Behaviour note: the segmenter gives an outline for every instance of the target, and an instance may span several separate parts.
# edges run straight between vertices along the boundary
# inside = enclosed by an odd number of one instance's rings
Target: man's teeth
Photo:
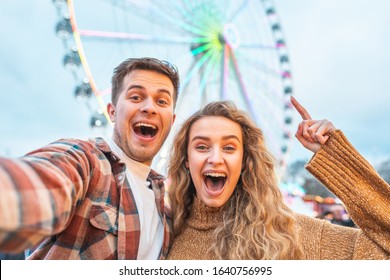
[[[216,177],[226,177],[226,174],[222,173],[205,173],[205,176]]]
[[[141,126],[145,127],[149,127],[155,129],[157,128],[153,125],[146,123],[138,123],[134,126],[138,127],[142,127]]]

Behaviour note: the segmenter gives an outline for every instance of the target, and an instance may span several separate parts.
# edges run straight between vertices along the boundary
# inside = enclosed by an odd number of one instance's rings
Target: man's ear
[[[173,114],[172,125],[173,125],[176,119],[176,114]]]
[[[109,116],[111,121],[114,122],[115,122],[115,107],[112,103],[108,103],[107,106],[107,112]]]

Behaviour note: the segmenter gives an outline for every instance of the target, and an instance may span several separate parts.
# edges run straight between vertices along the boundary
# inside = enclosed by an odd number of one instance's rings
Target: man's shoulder
[[[111,150],[109,146],[105,140],[99,136],[95,138],[85,139],[87,140],[72,138],[61,138],[50,143],[42,147],[32,151],[26,154],[26,156],[30,156],[38,154],[42,155],[47,153],[50,154],[74,153],[79,154],[79,153],[88,154],[110,154]]]
[[[52,142],[47,146],[54,145],[63,145],[75,147],[86,147],[90,148],[92,146],[99,148],[101,150],[107,151],[111,151],[107,142],[101,137],[97,137],[93,138],[86,139],[68,138],[62,138]]]
[[[107,141],[102,137],[95,137],[93,138],[89,138],[88,140],[84,140],[87,142],[99,148],[99,149],[103,151],[110,152],[111,150],[111,149]]]

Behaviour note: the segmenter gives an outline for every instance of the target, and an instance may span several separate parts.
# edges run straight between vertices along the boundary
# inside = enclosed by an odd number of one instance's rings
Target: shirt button
[[[123,179],[123,175],[119,175],[118,178],[118,180],[122,180]]]

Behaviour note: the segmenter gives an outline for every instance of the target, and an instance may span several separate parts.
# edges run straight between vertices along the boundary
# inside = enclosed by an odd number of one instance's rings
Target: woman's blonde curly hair
[[[186,170],[187,152],[189,133],[193,124],[201,118],[211,116],[220,116],[228,118],[241,126],[243,137],[243,146],[244,150],[242,175],[231,197],[226,204],[222,207],[224,212],[223,221],[214,231],[214,242],[210,249],[210,253],[221,259],[302,259],[302,249],[296,244],[299,244],[295,218],[293,213],[284,203],[282,195],[278,187],[274,167],[274,159],[265,146],[263,133],[243,111],[238,110],[232,102],[227,101],[211,102],[186,120],[177,134],[172,145],[168,174],[170,180],[169,197],[172,208],[172,217],[175,237],[183,230],[189,216],[196,193],[191,177]]]

